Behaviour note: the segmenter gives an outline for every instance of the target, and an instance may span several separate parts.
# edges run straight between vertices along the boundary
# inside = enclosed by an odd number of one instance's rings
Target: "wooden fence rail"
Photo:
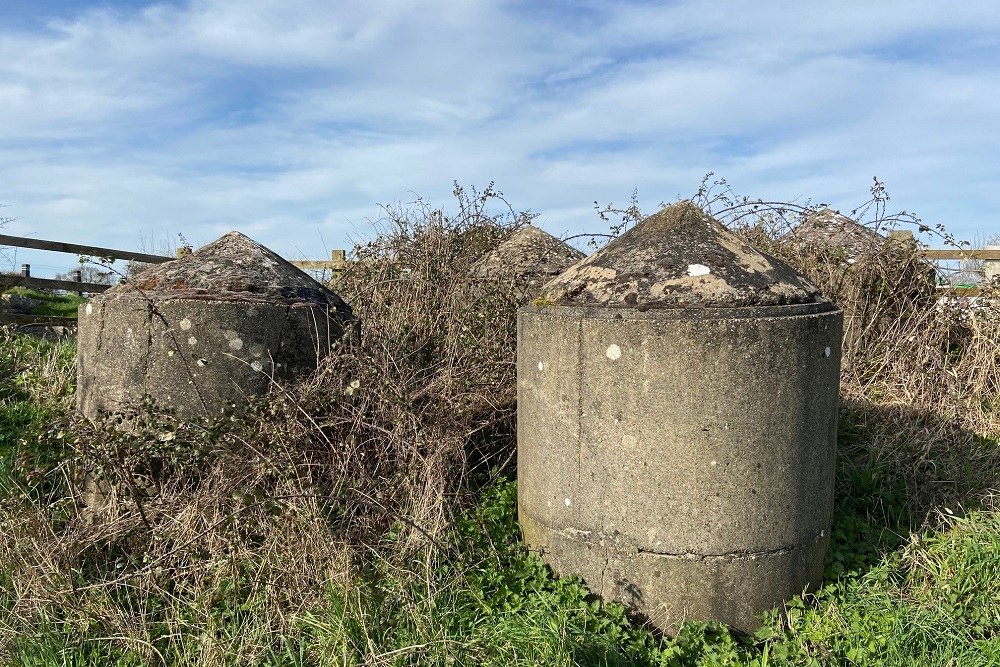
[[[929,260],[1000,260],[1000,249],[979,249],[975,250],[951,249],[940,250],[926,249],[921,251],[923,256]]]
[[[47,290],[56,289],[77,292],[98,293],[109,289],[112,285],[93,283],[88,283],[64,280],[36,278],[20,275],[0,274],[0,285],[11,287],[17,286]]]
[[[128,251],[78,244],[0,234],[0,246],[4,245],[56,252],[75,254],[115,260],[128,260],[151,264],[156,264],[172,261],[173,257]],[[92,293],[98,293],[109,289],[111,285],[51,279],[36,278],[29,275],[0,274],[0,286],[16,286],[43,289],[56,289]],[[343,272],[349,264],[344,250],[333,250],[330,260],[310,260],[292,261],[291,263],[301,269],[320,270],[329,270],[336,274]]]
[[[12,236],[0,234],[0,246],[4,245],[105,258],[128,260],[154,264],[170,261],[173,257],[47,240]],[[109,285],[61,280],[36,278],[24,275],[0,274],[0,286],[16,286],[95,293],[109,289]],[[991,248],[987,249],[925,249],[920,252],[928,261],[953,260],[973,260],[1000,261],[1000,249]],[[330,260],[294,260],[290,263],[303,270],[328,270],[338,276],[350,266],[343,249],[332,250]],[[970,293],[976,288],[957,288]]]
[[[175,259],[171,257],[111,249],[106,248],[30,238],[0,235],[0,245],[5,245],[58,252],[93,256],[97,257],[137,261],[145,263],[161,263]]]

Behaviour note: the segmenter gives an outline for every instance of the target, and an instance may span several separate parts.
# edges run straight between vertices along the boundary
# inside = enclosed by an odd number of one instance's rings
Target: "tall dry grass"
[[[449,552],[447,529],[474,472],[501,468],[513,458],[517,287],[473,278],[469,269],[527,219],[495,207],[503,197],[493,189],[468,192],[456,186],[457,211],[448,213],[419,202],[406,207],[387,207],[374,240],[355,247],[356,262],[332,287],[354,307],[361,329],[345,337],[311,377],[294,385],[274,387],[271,395],[255,402],[245,417],[182,424],[153,406],[93,423],[69,414],[42,433],[40,447],[63,455],[47,472],[45,482],[9,495],[0,503],[0,578],[5,595],[0,611],[0,655],[12,656],[34,634],[57,635],[71,645],[95,639],[155,663],[257,664],[301,634],[306,611],[329,605],[331,590],[349,589],[357,577],[372,576],[373,562],[405,572],[416,558],[432,569],[436,557]],[[97,478],[106,497],[98,510],[83,507],[87,481]]]
[[[840,493],[852,492],[844,486],[855,472],[877,471],[884,484],[902,489],[911,529],[933,524],[940,516],[978,508],[993,509],[1000,486],[1000,311],[1000,285],[985,285],[979,298],[948,298],[936,288],[933,265],[923,259],[920,242],[887,236],[893,231],[931,234],[941,246],[962,247],[942,225],[930,226],[909,212],[891,213],[883,184],[876,181],[869,200],[847,215],[880,235],[876,242],[859,244],[846,253],[843,248],[798,239],[792,230],[822,207],[758,201],[734,196],[724,180],[703,188],[697,200],[759,249],[785,260],[810,279],[845,312],[841,383]]]
[[[153,408],[92,424],[67,414],[40,433],[36,449],[59,453],[38,479],[21,479],[0,501],[0,658],[9,662],[26,640],[57,637],[68,646],[98,642],[155,664],[260,664],[309,632],[310,612],[351,597],[354,584],[392,571],[401,590],[414,581],[433,587],[436,559],[461,557],[449,539],[453,513],[470,495],[470,476],[508,467],[514,454],[516,306],[523,295],[516,285],[472,279],[469,270],[527,217],[490,211],[500,199],[492,187],[481,193],[456,188],[457,210],[450,214],[419,201],[407,207],[387,207],[375,238],[354,248],[357,261],[334,287],[359,315],[360,332],[344,339],[313,376],[296,385],[278,386],[244,418],[182,424]],[[704,197],[701,201],[761,249],[782,257],[811,278],[844,309],[847,319],[842,384],[841,495],[850,494],[855,475],[872,470],[903,493],[909,520],[915,527],[934,520],[936,512],[991,505],[1000,481],[998,394],[1000,381],[998,301],[988,296],[977,308],[941,306],[927,283],[926,266],[912,246],[876,245],[850,264],[829,248],[795,245],[782,238],[804,208]],[[84,471],[100,473],[109,498],[98,514],[83,509]],[[875,205],[867,223],[881,227],[899,221]],[[401,655],[380,655],[372,645],[373,664],[390,663]]]

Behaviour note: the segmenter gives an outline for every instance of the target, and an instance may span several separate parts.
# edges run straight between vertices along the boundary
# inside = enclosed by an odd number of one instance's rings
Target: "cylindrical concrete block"
[[[752,631],[756,615],[820,582],[831,522],[842,314],[791,269],[749,247],[690,204],[684,202],[648,219],[596,255],[575,265],[543,289],[543,304],[521,308],[518,325],[518,453],[519,517],[525,538],[558,572],[579,574],[597,595],[622,602],[668,632],[683,620],[719,620]]]
[[[175,410],[180,417],[216,416],[226,410],[240,412],[249,397],[268,392],[275,381],[287,381],[313,370],[353,320],[350,308],[338,296],[266,248],[235,231],[196,252],[152,268],[94,298],[79,308],[77,408],[88,417],[138,406],[147,396],[161,406]]]

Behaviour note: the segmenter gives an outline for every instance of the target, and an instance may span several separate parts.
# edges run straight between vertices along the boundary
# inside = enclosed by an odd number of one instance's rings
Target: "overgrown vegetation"
[[[355,247],[356,261],[336,286],[362,321],[360,339],[347,339],[312,378],[255,403],[246,417],[183,425],[154,407],[95,424],[71,413],[72,348],[5,333],[0,343],[0,657],[7,665],[672,665],[994,665],[1000,658],[1000,526],[992,501],[999,474],[1000,319],[989,298],[976,307],[942,307],[927,288],[925,267],[911,246],[875,246],[856,261],[780,238],[804,209],[738,199],[723,185],[701,191],[698,202],[728,221],[754,245],[789,260],[835,297],[848,315],[836,511],[824,588],[788,604],[787,616],[768,615],[755,636],[736,635],[714,624],[687,624],[675,638],[661,638],[630,622],[621,606],[599,604],[576,579],[557,579],[520,544],[515,514],[514,433],[515,287],[470,279],[470,267],[531,216],[514,213],[491,187],[482,192],[455,189],[457,208],[450,214],[421,203],[387,208],[375,240]],[[80,502],[96,478],[107,496],[99,510],[84,510]],[[868,221],[875,225],[905,222],[887,215],[876,190]],[[642,215],[634,201],[622,225]]]

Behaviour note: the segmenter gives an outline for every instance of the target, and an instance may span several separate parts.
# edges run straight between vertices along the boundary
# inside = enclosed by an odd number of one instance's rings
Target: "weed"
[[[753,244],[786,258],[828,290],[858,323],[846,342],[835,515],[824,586],[761,618],[761,630],[749,638],[712,623],[687,623],[674,638],[659,637],[629,619],[624,608],[596,600],[576,577],[556,578],[518,539],[515,483],[504,476],[513,456],[515,310],[522,294],[471,278],[469,269],[528,217],[489,209],[503,198],[493,189],[466,191],[456,186],[457,212],[447,213],[418,201],[409,208],[387,207],[379,236],[354,248],[355,261],[335,286],[362,321],[360,341],[348,341],[309,379],[254,402],[244,418],[182,423],[155,406],[93,423],[71,415],[72,348],[5,333],[0,338],[0,606],[0,661],[12,664],[259,665],[611,665],[704,666],[990,664],[1000,659],[996,608],[1000,535],[992,495],[1000,485],[997,412],[1000,376],[996,309],[945,309],[927,294],[923,263],[911,252],[882,246],[849,265],[843,255],[793,247],[781,238],[804,208],[717,199],[703,192]],[[97,472],[108,502],[86,511],[82,468]],[[630,225],[639,213],[635,199],[626,210],[601,209]],[[875,187],[875,226],[891,220]]]

